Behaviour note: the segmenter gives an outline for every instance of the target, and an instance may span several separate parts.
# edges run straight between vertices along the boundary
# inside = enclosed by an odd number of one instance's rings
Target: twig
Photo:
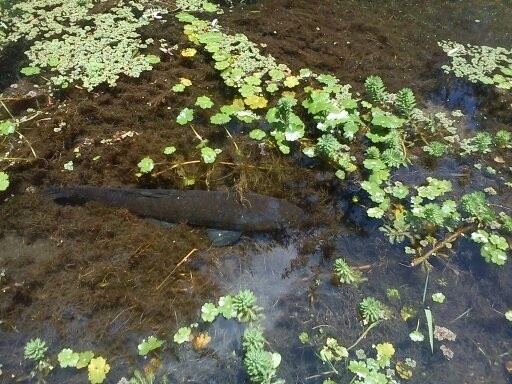
[[[369,331],[381,322],[380,320],[370,324],[368,327],[360,336],[355,342],[354,344],[347,348],[347,350],[351,350],[352,349],[359,344],[360,341],[365,338]]]
[[[460,236],[466,232],[475,228],[475,224],[471,224],[464,227],[460,228],[443,240],[439,242],[431,249],[423,255],[412,260],[411,265],[414,267],[428,260],[430,256],[434,255],[438,251],[443,248],[449,243],[453,242],[455,240]]]
[[[188,258],[195,252],[199,250],[195,248],[194,248],[178,263],[175,267],[167,276],[156,288],[155,290],[158,291],[166,282],[172,275],[176,270],[181,265],[188,260]]]

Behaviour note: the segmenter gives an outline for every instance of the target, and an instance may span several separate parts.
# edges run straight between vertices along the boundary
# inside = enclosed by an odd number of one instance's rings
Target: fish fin
[[[212,245],[218,247],[231,245],[235,243],[240,237],[242,233],[241,231],[226,230],[212,229],[206,229],[207,234],[210,240],[212,241]]]

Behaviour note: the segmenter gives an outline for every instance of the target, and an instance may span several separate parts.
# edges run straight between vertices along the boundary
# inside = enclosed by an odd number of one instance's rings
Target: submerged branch
[[[458,229],[443,240],[437,243],[427,252],[421,256],[416,258],[411,262],[411,266],[413,267],[417,266],[426,261],[433,255],[443,248],[447,246],[447,244],[451,243],[461,236],[468,232],[474,230],[477,224],[473,223],[466,226],[462,227]]]

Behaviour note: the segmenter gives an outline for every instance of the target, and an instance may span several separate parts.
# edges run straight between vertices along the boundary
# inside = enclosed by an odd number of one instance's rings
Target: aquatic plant
[[[247,322],[257,320],[260,316],[262,308],[257,306],[256,303],[257,299],[253,292],[249,290],[241,290],[237,295],[233,297],[233,307],[236,311],[238,319],[243,322]]]
[[[76,367],[80,359],[80,355],[72,350],[68,348],[63,348],[59,353],[57,357],[59,364],[61,368],[72,367]]]
[[[452,73],[456,76],[465,78],[474,83],[478,82],[489,85],[495,85],[496,87],[509,90],[512,89],[512,50],[507,49],[500,47],[478,46],[469,44],[464,45],[460,43],[452,41],[440,41],[438,44],[451,60],[451,64],[441,67],[448,73]]]
[[[372,102],[377,103],[381,103],[385,101],[387,94],[386,88],[383,81],[381,77],[374,75],[370,75],[372,76],[367,77],[364,83],[364,86],[368,97]]]
[[[286,65],[278,65],[273,57],[261,53],[257,45],[249,40],[245,35],[241,34],[230,35],[223,32],[221,27],[199,19],[186,12],[181,12],[176,16],[179,21],[185,22],[184,33],[192,43],[203,45],[205,50],[210,53],[215,62],[214,67],[219,71],[227,86],[236,88],[251,108],[259,108],[266,105],[266,99],[262,96],[264,84],[277,86],[285,81],[287,75],[278,80],[278,72],[290,72]],[[289,79],[286,86],[293,86],[293,82]]]
[[[202,12],[219,13],[223,13],[219,5],[210,2],[206,0],[176,0],[176,7],[182,11],[195,12]]]
[[[495,135],[494,141],[495,145],[499,148],[509,148],[512,143],[512,134],[508,131],[503,130],[499,130]]]
[[[410,116],[416,106],[416,100],[413,91],[409,88],[403,88],[396,94],[396,98],[395,105],[398,111],[400,116],[407,118]]]
[[[361,316],[363,320],[363,324],[371,324],[381,320],[384,320],[389,318],[390,311],[383,303],[376,299],[372,297],[365,297],[359,305],[359,309]]]
[[[251,383],[258,384],[285,383],[281,380],[273,381],[276,374],[276,371],[281,361],[281,356],[277,353],[273,353],[260,349],[250,349],[244,353],[243,363]]]
[[[154,336],[151,336],[141,342],[138,346],[138,354],[141,356],[146,356],[150,352],[159,348],[163,345],[163,340],[158,339]]]
[[[432,299],[433,301],[438,303],[442,303],[444,302],[446,298],[444,294],[440,292],[439,292],[432,294]]]
[[[208,322],[213,322],[219,313],[219,311],[215,304],[211,303],[205,303],[201,308],[201,317],[203,321]]]
[[[486,262],[490,262],[494,263],[498,265],[504,265],[508,257],[506,251],[508,251],[510,248],[506,238],[495,234],[491,234],[484,230],[480,229],[471,234],[471,239],[477,243],[482,244],[480,251],[482,256]]]
[[[4,191],[8,188],[10,183],[8,174],[2,171],[0,171],[0,191]]]
[[[22,2],[18,2],[8,9],[7,14],[11,21],[8,38],[11,42],[23,39],[31,44],[26,54],[30,61],[30,67],[23,72],[27,74],[37,74],[39,69],[50,72],[51,82],[60,87],[66,87],[70,84],[77,83],[90,91],[103,82],[113,87],[121,73],[131,77],[138,77],[143,71],[150,70],[155,63],[160,62],[157,56],[140,54],[140,51],[152,42],[151,38],[143,42],[138,31],[151,21],[151,15],[145,15],[138,10],[145,8],[147,1],[140,0],[129,5],[115,5],[103,13],[91,14],[93,3],[88,1],[72,2],[57,0],[48,1],[33,0]]]
[[[24,355],[25,359],[34,360],[36,363],[43,360],[48,349],[45,342],[39,338],[35,338],[28,341],[24,348]]]
[[[258,326],[249,326],[244,332],[243,340],[242,341],[242,345],[245,351],[253,349],[263,349],[266,341],[263,334],[263,330]]]
[[[496,218],[496,214],[490,205],[484,192],[479,191],[475,191],[464,195],[460,198],[461,207],[466,213],[483,223],[488,222],[494,221]]]
[[[137,165],[141,173],[149,173],[153,170],[154,166],[155,165],[153,160],[149,157],[146,157],[142,159],[141,160]]]
[[[101,384],[105,379],[107,374],[110,370],[110,366],[103,357],[99,356],[100,357],[92,358],[88,366],[88,378],[91,384]]]
[[[349,356],[348,350],[343,346],[339,344],[338,340],[331,337],[327,337],[325,344],[320,351],[319,355],[322,361],[327,362],[334,362],[339,361]]]
[[[188,326],[180,327],[176,333],[174,335],[173,339],[175,343],[180,344],[190,341],[193,339],[192,332],[192,328],[199,326],[197,325],[199,324],[195,323]]]
[[[334,273],[337,280],[341,283],[352,284],[357,285],[367,280],[367,279],[363,277],[361,271],[353,268],[342,258],[337,258],[334,263]]]
[[[129,381],[127,379],[126,384],[154,384],[155,382],[155,377],[154,373],[150,372],[146,374],[145,374],[138,370],[134,370],[132,378],[131,377]],[[121,381],[117,383],[119,384],[122,382]]]
[[[438,141],[433,141],[429,143],[429,144],[422,147],[423,151],[433,156],[438,158],[443,156],[447,153],[448,147],[448,146]]]
[[[297,100],[293,97],[289,96],[285,96],[278,101],[276,107],[269,108],[266,115],[266,119],[271,125],[274,128],[271,134],[274,138],[278,147],[282,153],[286,154],[290,153],[290,147],[288,143],[301,139],[305,133],[305,126],[301,119],[293,112],[293,107],[297,104]]]
[[[178,115],[176,119],[176,122],[181,125],[184,125],[194,120],[194,111],[190,108],[186,107],[181,110]]]
[[[399,382],[394,378],[395,374],[394,370],[390,368],[391,360],[395,353],[395,347],[390,343],[381,343],[374,346],[377,352],[375,358],[367,357],[363,350],[356,351],[359,360],[350,360],[347,366],[348,370],[354,374],[355,376],[351,383],[365,384],[369,383],[388,384],[395,384]]]

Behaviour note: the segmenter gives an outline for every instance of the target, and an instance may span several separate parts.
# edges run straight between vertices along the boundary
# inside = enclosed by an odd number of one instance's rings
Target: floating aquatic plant
[[[334,263],[334,273],[337,280],[341,283],[352,284],[357,285],[367,280],[367,279],[363,277],[361,271],[353,268],[342,258],[337,258]]]
[[[8,188],[10,183],[8,174],[2,171],[0,171],[0,191],[4,191]]]
[[[380,320],[384,320],[389,318],[389,310],[383,303],[376,299],[372,297],[366,297],[360,302],[359,307],[360,313],[364,324],[371,324],[376,322]]]
[[[191,341],[193,337],[192,334],[192,329],[193,327],[197,327],[198,323],[194,323],[189,326],[185,326],[178,329],[178,330],[174,335],[173,340],[178,344],[182,344],[186,342]]]
[[[138,346],[138,354],[141,356],[146,356],[150,352],[159,348],[163,345],[163,340],[158,339],[154,336],[151,336],[141,342]]]
[[[248,351],[252,349],[262,350],[264,347],[266,341],[262,329],[258,326],[249,326],[244,332],[243,340],[242,341],[242,345],[245,351]]]
[[[141,173],[149,173],[153,170],[154,166],[155,165],[153,160],[149,157],[146,157],[142,159],[141,160],[137,165]]]
[[[211,303],[205,303],[201,308],[201,317],[203,321],[208,322],[213,322],[219,313],[219,311],[215,304]]]
[[[276,375],[276,371],[281,361],[281,356],[277,353],[273,353],[260,349],[250,349],[245,353],[243,361],[245,369],[251,382],[257,384],[270,384],[275,376]]]
[[[446,72],[451,73],[458,77],[463,77],[474,83],[478,82],[489,85],[494,85],[499,88],[508,89],[512,89],[512,50],[501,47],[478,46],[469,44],[464,45],[460,43],[452,41],[440,41],[439,45],[451,60],[451,64],[442,67]]]
[[[110,366],[103,357],[99,356],[100,357],[92,358],[88,366],[88,378],[91,384],[101,384],[105,379],[107,374],[110,370]]]
[[[343,346],[339,344],[338,340],[331,337],[327,337],[325,344],[320,351],[319,355],[322,361],[327,362],[332,362],[339,361],[349,356],[348,350]]]
[[[435,141],[430,142],[429,144],[422,147],[423,151],[435,157],[439,158],[443,156],[447,153],[448,147],[448,146],[438,141],[433,140]]]
[[[48,349],[45,341],[39,338],[35,338],[28,341],[24,348],[24,355],[25,359],[29,359],[37,362],[43,360]]]
[[[247,322],[256,320],[260,317],[260,313],[262,308],[257,306],[256,303],[257,299],[253,292],[249,290],[241,290],[237,295],[233,297],[233,306],[237,313],[237,318],[243,322]]]
[[[63,348],[59,353],[57,357],[58,361],[59,361],[60,367],[64,368],[67,367],[76,367],[79,361],[80,357],[80,355],[72,350],[68,348]]]

